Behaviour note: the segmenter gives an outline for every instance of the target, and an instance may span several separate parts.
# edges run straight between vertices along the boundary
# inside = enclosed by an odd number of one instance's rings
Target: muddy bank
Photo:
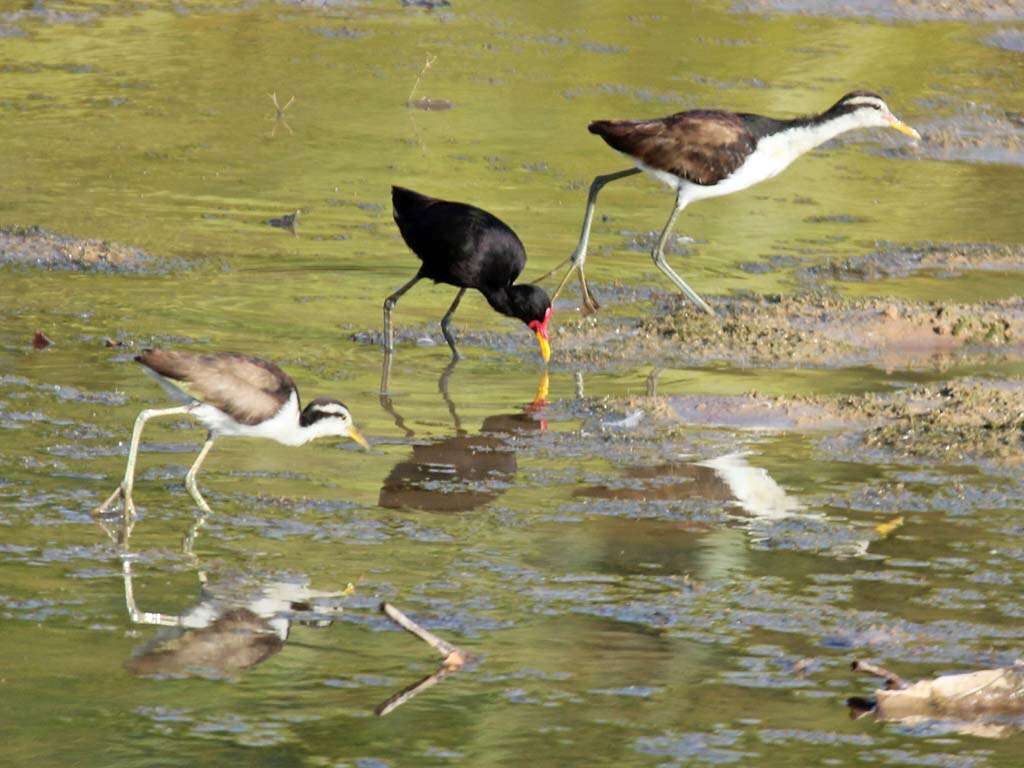
[[[890,21],[959,20],[978,21],[1016,20],[1024,17],[1024,2],[1020,0],[845,0],[841,2],[831,2],[827,0],[741,0],[732,5],[733,12],[750,13],[777,13],[837,17],[867,17]]]
[[[630,319],[593,317],[568,320],[558,327],[551,345],[558,363],[601,367],[610,364],[702,364],[714,361],[753,366],[835,366],[870,364],[897,367],[931,362],[937,356],[989,353],[1019,353],[1024,351],[1024,298],[981,304],[924,304],[891,299],[852,299],[830,296],[798,296],[790,297],[716,298],[712,302],[717,317],[705,316],[680,298],[670,298],[644,318]]]
[[[53,270],[68,270],[125,273],[165,273],[189,268],[189,263],[181,258],[168,259],[158,258],[139,248],[100,240],[74,238],[49,231],[39,227],[24,227],[6,226],[0,228],[0,266],[12,265]]]
[[[960,461],[973,458],[986,458],[1015,463],[1024,458],[1024,380],[990,381],[959,380],[943,384],[919,386],[893,393],[860,395],[855,397],[843,397],[826,406],[842,417],[870,425],[861,438],[866,446],[884,448],[904,455]]]
[[[734,396],[698,395],[629,398],[617,404],[621,410],[641,414],[649,430],[656,424],[661,430],[682,424],[686,426],[782,430],[842,430],[845,437],[854,437],[861,449],[882,449],[903,456],[940,459],[951,463],[983,459],[1015,464],[1024,459],[1024,381],[1016,379],[1004,380],[962,380],[911,387],[891,392],[836,396],[768,397],[756,393]]]
[[[582,318],[573,310],[575,299],[559,302],[552,326],[552,367],[597,370],[645,365],[660,367],[701,365],[718,362],[751,367],[839,367],[868,364],[893,369],[941,365],[981,356],[1024,357],[1024,297],[979,304],[920,303],[891,298],[847,298],[831,295],[717,297],[710,300],[717,316],[711,317],[697,311],[680,296],[652,291],[615,290],[600,285],[599,295],[609,308],[622,296],[653,303],[642,317],[613,316],[608,311]],[[491,332],[456,326],[457,345],[464,351],[476,348],[494,353],[536,357],[536,344],[526,331]],[[932,253],[907,251],[908,264],[957,263],[957,259],[1011,259],[1015,248],[984,250],[939,249]],[[395,328],[397,346],[437,347],[448,353],[437,323]],[[382,331],[348,328],[348,338],[358,343],[381,345]],[[835,274],[843,274],[844,266],[838,263]]]
[[[868,281],[907,277],[912,274],[923,272],[935,273],[942,276],[957,276],[970,271],[1024,271],[1024,245],[929,243],[907,245],[883,243],[877,252],[840,259],[831,259],[823,263],[798,269],[797,276],[810,281],[832,280],[845,281]]]

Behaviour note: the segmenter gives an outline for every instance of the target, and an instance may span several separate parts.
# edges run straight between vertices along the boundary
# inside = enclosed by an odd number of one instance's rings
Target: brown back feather
[[[649,167],[670,173],[696,184],[713,185],[732,174],[756,147],[757,139],[745,126],[741,118],[734,113],[712,110],[695,110],[679,113],[660,119],[641,121],[596,121],[590,124],[589,131],[600,136],[613,148],[636,158]]]
[[[135,360],[162,376],[184,383],[195,398],[218,408],[242,424],[254,425],[272,417],[287,400],[291,392],[297,390],[292,379],[275,364],[259,358],[233,353],[199,354],[188,352],[155,348],[145,350]]]

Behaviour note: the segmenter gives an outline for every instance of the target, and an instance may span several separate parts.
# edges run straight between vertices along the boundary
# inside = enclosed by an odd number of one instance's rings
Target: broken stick
[[[851,670],[855,672],[859,672],[883,678],[886,684],[886,688],[892,690],[904,689],[909,685],[898,675],[880,666],[861,660],[854,660],[851,664]]]
[[[466,655],[458,648],[446,642],[418,624],[394,606],[386,602],[382,602],[379,609],[391,620],[407,631],[423,641],[436,650],[444,658],[444,665],[453,671],[462,667],[466,661]]]
[[[396,693],[376,707],[374,711],[377,716],[385,716],[423,691],[431,687],[449,675],[459,670],[465,663],[467,658],[464,652],[440,638],[421,626],[394,606],[383,601],[379,608],[388,618],[399,626],[434,648],[443,658],[441,665],[436,671]]]

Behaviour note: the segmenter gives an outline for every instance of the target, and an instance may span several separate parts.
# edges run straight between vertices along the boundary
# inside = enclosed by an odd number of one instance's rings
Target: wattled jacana
[[[522,243],[510,227],[486,211],[467,204],[437,199],[397,186],[392,186],[394,218],[406,244],[423,263],[414,277],[385,300],[384,307],[384,347],[390,353],[394,348],[394,334],[391,313],[398,299],[423,278],[458,287],[459,291],[441,322],[442,331],[455,359],[460,358],[450,326],[452,317],[467,289],[474,288],[480,291],[494,310],[504,315],[522,320],[535,333],[543,360],[549,361],[548,325],[552,311],[550,299],[542,288],[529,284],[513,284],[525,267],[526,255]]]

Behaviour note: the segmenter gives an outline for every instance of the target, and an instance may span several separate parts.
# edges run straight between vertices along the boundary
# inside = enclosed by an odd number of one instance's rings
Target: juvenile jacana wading
[[[460,357],[450,325],[454,313],[467,289],[474,288],[481,292],[495,312],[522,320],[535,334],[544,363],[549,360],[548,324],[551,316],[551,303],[544,289],[532,284],[514,284],[526,264],[525,247],[511,228],[490,213],[467,204],[437,199],[395,185],[392,189],[394,218],[406,244],[423,263],[414,277],[385,300],[384,307],[384,346],[389,353],[394,351],[394,335],[391,314],[397,300],[423,278],[459,287],[457,295],[441,322],[442,331],[455,359]]]
[[[708,304],[675,273],[664,257],[664,247],[680,212],[691,202],[737,192],[779,174],[797,158],[837,135],[856,128],[890,127],[918,140],[920,136],[914,129],[897,119],[880,96],[863,90],[849,93],[820,115],[781,120],[754,114],[705,109],[685,111],[660,119],[633,121],[598,120],[589,124],[589,131],[601,137],[614,149],[625,155],[636,167],[596,177],[591,184],[580,239],[573,254],[544,277],[551,275],[570,261],[570,266],[551,299],[557,298],[574,271],[578,272],[583,304],[590,312],[599,308],[589,290],[584,272],[589,236],[598,192],[609,183],[644,171],[677,191],[674,206],[651,255],[656,265],[690,299],[705,312],[714,314]]]
[[[199,507],[208,514],[210,510],[195,484],[197,473],[216,439],[231,436],[268,438],[289,446],[299,446],[319,437],[342,436],[350,438],[367,450],[369,445],[356,428],[347,407],[338,400],[323,397],[312,400],[304,409],[300,409],[299,393],[294,381],[274,363],[254,357],[232,353],[203,354],[155,348],[146,350],[135,358],[172,398],[183,404],[175,407],[143,410],[135,421],[124,479],[121,484],[95,512],[100,515],[119,498],[123,498],[126,515],[135,515],[132,495],[135,465],[142,432],[146,422],[153,417],[187,415],[193,417],[207,428],[209,436],[186,476],[186,488]]]

